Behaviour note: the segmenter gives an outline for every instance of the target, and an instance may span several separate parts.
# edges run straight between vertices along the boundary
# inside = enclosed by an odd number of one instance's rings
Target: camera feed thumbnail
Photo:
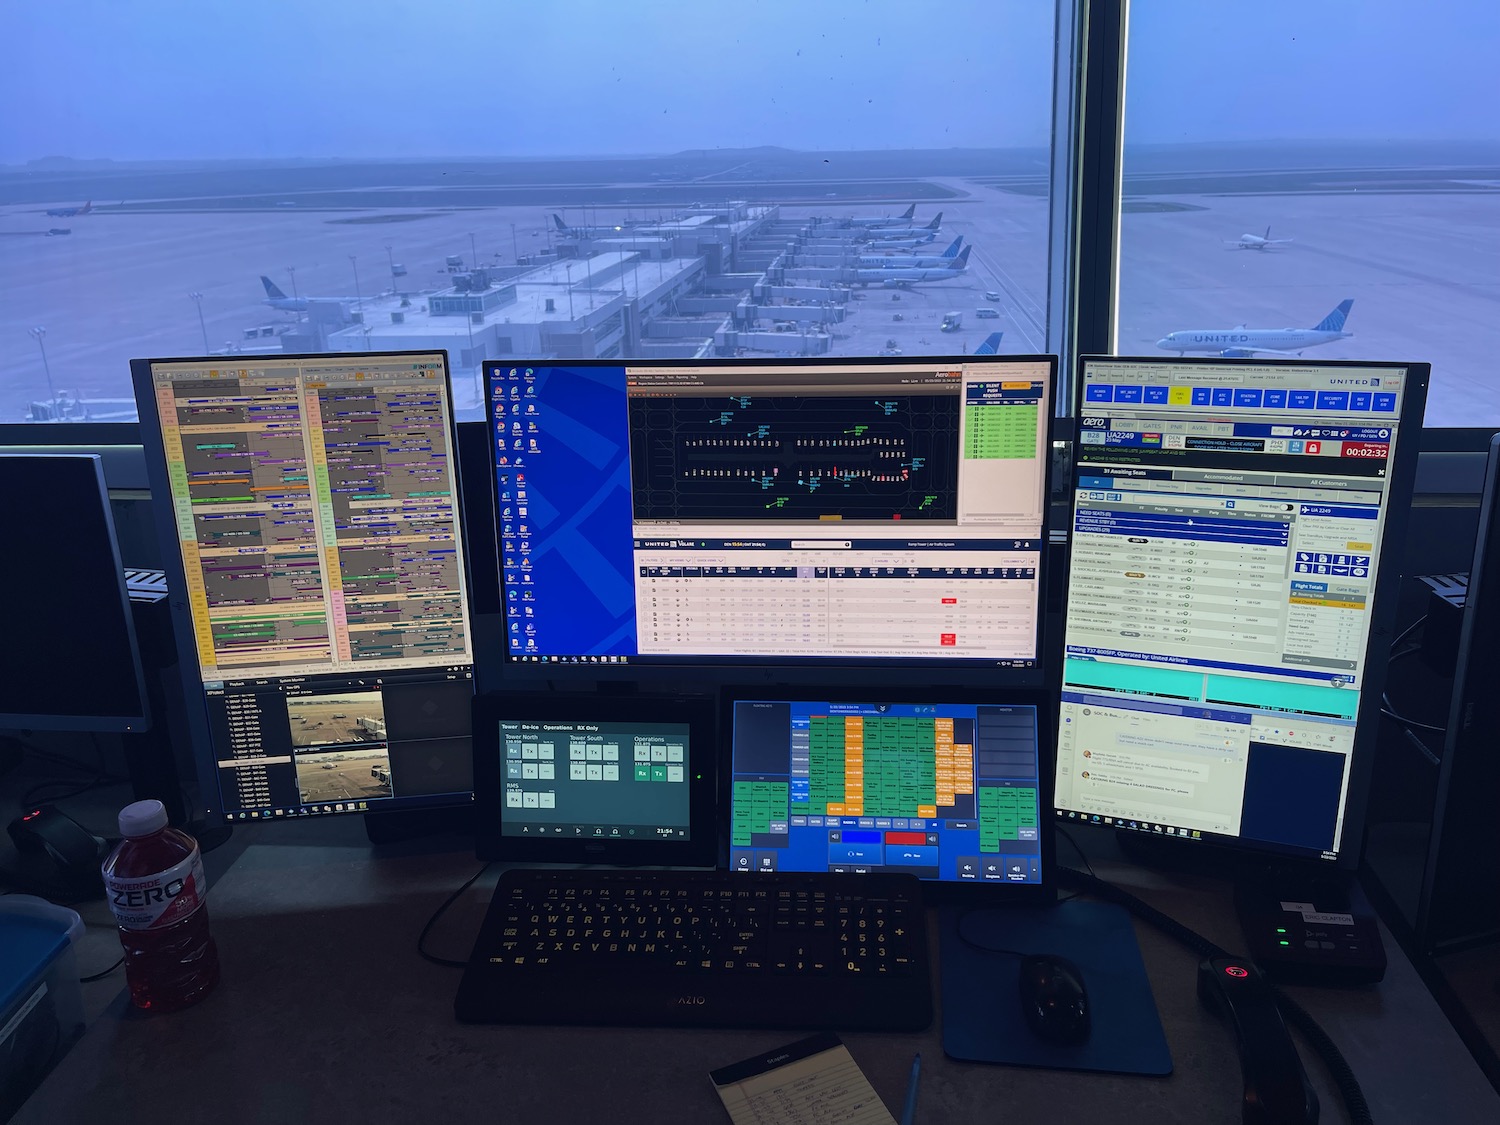
[[[327,695],[291,697],[287,700],[292,746],[297,749],[320,746],[377,742],[383,743],[386,738],[386,721],[382,693],[378,690]]]
[[[368,800],[393,797],[389,755],[386,746],[365,746],[354,750],[323,750],[297,755],[295,762],[300,798],[303,804]]]

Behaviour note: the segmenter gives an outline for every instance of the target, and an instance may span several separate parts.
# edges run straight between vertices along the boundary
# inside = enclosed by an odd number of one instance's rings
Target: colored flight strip
[[[306,442],[309,475],[323,561],[325,580],[325,595],[329,613],[331,636],[337,661],[344,662],[350,660],[350,642],[334,513],[331,499],[326,445],[322,440]],[[304,434],[323,434],[320,393],[328,384],[324,382],[305,381],[303,385]]]

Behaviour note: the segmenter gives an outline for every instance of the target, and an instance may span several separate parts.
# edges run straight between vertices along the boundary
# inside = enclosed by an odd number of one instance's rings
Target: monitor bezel
[[[256,362],[317,361],[435,357],[441,362],[448,409],[448,427],[460,529],[464,523],[462,482],[458,464],[457,423],[453,406],[451,373],[447,350],[437,348],[370,352],[277,353],[245,356],[188,356],[137,358],[130,360],[132,384],[137,404],[140,443],[143,449],[157,541],[161,549],[161,566],[166,574],[173,646],[176,653],[185,737],[176,741],[187,755],[196,792],[187,803],[190,820],[215,825],[229,821],[220,784],[218,758],[214,752],[210,714],[200,672],[190,603],[186,600],[187,576],[177,538],[165,450],[152,375],[155,364],[251,365]],[[473,802],[472,780],[468,793],[395,798],[365,812],[388,815],[443,808],[470,808]],[[467,536],[459,535],[459,550],[464,553],[465,598],[472,604],[474,579],[472,559],[468,557]],[[312,816],[244,815],[233,822],[258,823],[304,821]],[[474,637],[474,660],[470,682],[472,694],[480,660],[478,637]],[[363,812],[349,810],[316,816],[364,816]],[[473,611],[468,626],[474,636]]]
[[[554,864],[591,864],[621,866],[667,866],[709,868],[716,866],[718,841],[716,792],[720,757],[716,696],[704,694],[610,695],[560,691],[545,693],[498,691],[475,695],[472,707],[475,793],[475,847],[479,859]],[[501,720],[640,723],[670,722],[688,725],[687,776],[689,817],[688,840],[635,840],[589,837],[552,839],[509,836],[502,834],[507,814],[503,799],[502,750],[499,728]]]
[[[1356,731],[1349,757],[1349,777],[1344,799],[1345,815],[1339,850],[1333,860],[1305,849],[1239,837],[1206,836],[1201,841],[1151,834],[1149,838],[1187,854],[1204,849],[1221,855],[1227,862],[1270,863],[1351,872],[1360,865],[1379,730],[1383,688],[1394,633],[1403,569],[1401,554],[1414,490],[1416,462],[1422,443],[1422,420],[1432,370],[1429,363],[1386,360],[1329,360],[1276,357],[1245,359],[1216,356],[1121,356],[1079,355],[1073,400],[1074,418],[1081,417],[1085,409],[1086,373],[1088,364],[1142,364],[1157,368],[1210,366],[1233,372],[1249,366],[1301,369],[1383,369],[1405,373],[1396,451],[1390,467],[1383,544],[1387,547],[1372,590],[1364,679],[1366,684],[1356,714]],[[1058,622],[1058,697],[1054,706],[1055,732],[1060,726],[1062,663],[1064,654],[1071,566],[1059,584],[1064,608]],[[1057,824],[1094,826],[1091,815],[1053,805]],[[1070,560],[1078,490],[1074,485],[1066,507]],[[1070,459],[1070,474],[1076,482],[1081,444],[1075,441]],[[1059,758],[1053,745],[1054,792]],[[1066,819],[1071,811],[1079,819]]]
[[[498,464],[492,417],[487,409],[495,372],[525,365],[590,369],[625,369],[630,367],[748,369],[788,366],[821,368],[943,366],[985,362],[1046,364],[1047,407],[1038,423],[1044,426],[1037,584],[1036,653],[1031,667],[1010,668],[989,660],[944,658],[752,657],[738,658],[690,655],[635,663],[533,662],[511,656],[502,638],[499,675],[501,687],[568,685],[583,683],[617,684],[622,682],[660,689],[687,683],[694,690],[714,690],[741,683],[860,684],[890,673],[917,675],[978,689],[997,683],[1016,690],[1038,689],[1049,682],[1046,627],[1049,565],[1048,533],[1055,458],[1048,453],[1056,438],[1059,401],[1059,358],[1050,354],[853,356],[847,357],[811,356],[711,357],[656,359],[488,359],[483,362],[486,412],[483,419],[489,451],[491,493],[496,506],[491,513],[492,524],[499,525]],[[496,576],[503,589],[503,569],[496,558]]]
[[[721,776],[718,795],[720,810],[720,866],[727,869],[732,827],[732,804],[734,704],[741,701],[934,703],[1031,707],[1036,717],[1038,757],[1037,801],[1041,879],[1035,884],[948,880],[920,880],[926,903],[980,908],[1043,904],[1057,901],[1056,843],[1049,812],[1053,806],[1055,736],[1052,729],[1056,718],[1055,692],[1043,689],[1015,690],[993,686],[980,690],[956,686],[914,685],[867,680],[858,686],[835,684],[784,686],[769,691],[750,684],[731,685],[724,690],[720,706]]]
[[[135,614],[126,581],[101,454],[78,451],[11,450],[0,447],[0,456],[10,460],[43,461],[63,461],[81,466],[85,462],[91,464],[108,552],[108,575],[98,575],[100,583],[111,583],[118,599],[137,706],[131,714],[95,715],[30,712],[0,712],[0,730],[67,731],[94,733],[140,733],[146,731],[159,716],[153,716],[135,622]],[[80,659],[84,659],[84,643],[80,637]],[[30,596],[21,589],[16,596]],[[10,550],[19,550],[19,545],[11,545]],[[117,674],[121,669],[111,669],[111,674]]]

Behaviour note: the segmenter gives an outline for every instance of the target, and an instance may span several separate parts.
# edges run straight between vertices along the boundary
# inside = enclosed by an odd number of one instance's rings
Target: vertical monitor
[[[729,867],[736,871],[903,872],[939,884],[1029,887],[1038,891],[1045,884],[1039,710],[1034,701],[992,696],[982,699],[954,691],[889,690],[818,698],[735,693],[730,704]]]
[[[1357,859],[1400,563],[1399,548],[1410,495],[1428,375],[1424,364],[1085,358],[1080,371],[1074,492],[1055,783],[1057,817],[1349,866]]]
[[[1500,435],[1490,445],[1474,554],[1469,574],[1451,700],[1438,777],[1436,801],[1418,902],[1416,929],[1431,949],[1448,951],[1500,938],[1500,896],[1474,890],[1500,886],[1500,838],[1491,806],[1500,778],[1500,752],[1495,735],[1500,726],[1500,652],[1495,639],[1500,633]]]
[[[470,713],[473,662],[449,383],[443,352],[136,360],[132,366],[188,698],[206,812],[237,820],[364,812],[472,801]]]
[[[131,611],[99,456],[83,454],[0,454],[0,495],[4,496],[5,549],[0,551],[0,576],[11,596],[7,614],[8,654],[0,680],[0,728],[128,732],[145,730],[149,714]]]
[[[486,363],[509,661],[514,664],[668,666],[762,665],[965,666],[1011,683],[1039,682],[1042,533],[1047,494],[1054,357],[968,357],[872,360]]]

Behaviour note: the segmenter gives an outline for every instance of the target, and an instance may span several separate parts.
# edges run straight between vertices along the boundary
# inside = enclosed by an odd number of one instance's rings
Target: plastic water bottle
[[[218,953],[209,932],[205,877],[199,846],[191,836],[168,826],[168,817],[161,801],[149,800],[132,803],[120,811],[118,822],[123,840],[102,864],[103,880],[125,954],[126,979],[134,1004],[142,1009],[169,1013],[196,1003],[212,990],[219,981]]]

